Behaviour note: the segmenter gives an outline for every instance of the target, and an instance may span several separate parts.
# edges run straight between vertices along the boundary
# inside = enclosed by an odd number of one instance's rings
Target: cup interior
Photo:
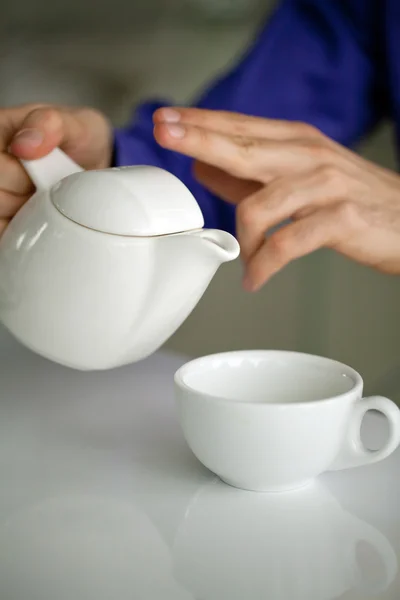
[[[178,371],[176,378],[178,384],[200,394],[215,398],[220,398],[240,402],[273,404],[304,403],[335,398],[349,392],[358,384],[362,383],[359,375],[350,367],[326,358],[293,352],[275,351],[246,351],[213,355],[194,360],[187,364]]]

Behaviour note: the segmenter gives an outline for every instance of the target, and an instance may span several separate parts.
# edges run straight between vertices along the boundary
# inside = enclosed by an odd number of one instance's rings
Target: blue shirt
[[[284,0],[260,31],[257,38],[236,67],[211,86],[195,104],[202,108],[228,110],[262,117],[302,121],[310,123],[335,140],[346,146],[352,146],[384,117],[390,116],[395,121],[397,137],[400,133],[400,0]],[[152,113],[166,102],[145,103],[136,110],[131,123],[125,128],[115,132],[115,161],[117,165],[144,164],[159,166],[172,172],[186,184],[195,196],[203,212],[206,227],[216,227],[235,233],[235,208],[212,194],[192,176],[192,159],[160,147],[153,138]]]

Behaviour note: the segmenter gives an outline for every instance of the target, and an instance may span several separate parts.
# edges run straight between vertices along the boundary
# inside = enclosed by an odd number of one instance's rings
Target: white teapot
[[[38,190],[14,217],[0,240],[0,320],[15,337],[33,351],[55,362],[80,370],[104,370],[140,360],[157,350],[175,331],[195,307],[221,263],[235,259],[239,253],[239,245],[235,238],[224,231],[205,229],[201,210],[186,186],[170,173],[155,167],[137,166],[85,172],[58,148],[44,158],[23,163]]]

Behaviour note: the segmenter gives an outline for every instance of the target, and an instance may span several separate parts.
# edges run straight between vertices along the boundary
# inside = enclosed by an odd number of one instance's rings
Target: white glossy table
[[[175,418],[173,399],[173,373],[184,359],[161,352],[143,363],[111,372],[89,375],[61,368],[29,353],[0,329],[0,600],[309,600],[385,598],[400,599],[400,451],[379,465],[323,476],[314,487],[289,494],[264,495],[236,490],[223,484],[199,464],[185,444]],[[372,414],[365,425],[365,436],[375,448],[385,432],[385,422]]]

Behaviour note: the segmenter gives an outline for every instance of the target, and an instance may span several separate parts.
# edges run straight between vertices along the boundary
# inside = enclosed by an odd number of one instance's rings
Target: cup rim
[[[363,380],[360,374],[356,370],[342,362],[324,356],[312,354],[304,352],[281,350],[265,349],[257,350],[238,350],[215,353],[195,358],[187,362],[176,371],[174,377],[174,382],[177,387],[184,391],[192,393],[205,400],[226,404],[251,407],[263,410],[267,407],[289,408],[317,406],[322,404],[331,403],[346,399],[358,391],[362,394],[363,384]],[[185,382],[184,378],[198,363],[211,361],[217,359],[224,359],[257,356],[262,357],[273,354],[282,356],[305,357],[320,361],[322,363],[338,367],[344,370],[353,379],[354,384],[349,390],[337,395],[324,397],[313,401],[291,402],[269,402],[265,403],[245,400],[234,400],[226,396],[200,391],[195,387],[190,385]]]

